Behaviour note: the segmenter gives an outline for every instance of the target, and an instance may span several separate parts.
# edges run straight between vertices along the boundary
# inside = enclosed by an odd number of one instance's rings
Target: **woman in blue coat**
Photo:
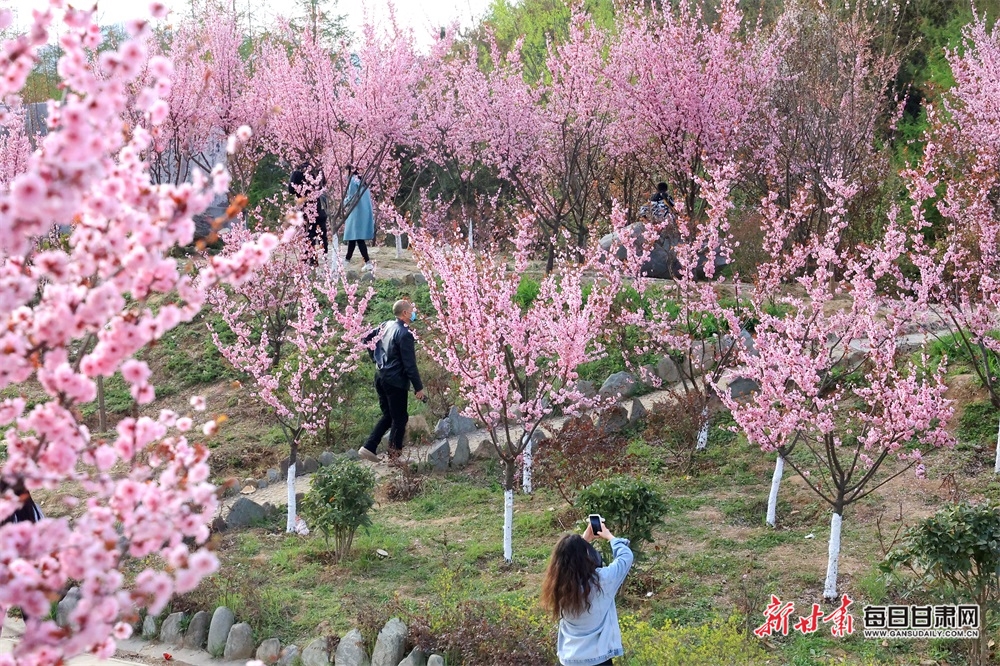
[[[369,188],[362,180],[358,171],[349,165],[346,169],[349,178],[347,191],[344,202],[345,209],[350,211],[344,226],[343,239],[348,245],[345,261],[350,262],[356,245],[365,263],[363,270],[372,271],[374,267],[369,257],[366,241],[374,238],[374,229],[373,208]]]

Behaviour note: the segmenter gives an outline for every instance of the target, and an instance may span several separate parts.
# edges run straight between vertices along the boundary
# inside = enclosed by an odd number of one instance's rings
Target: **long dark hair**
[[[579,535],[573,534],[563,536],[556,545],[552,553],[542,586],[541,603],[557,620],[563,616],[578,616],[591,609],[590,599],[592,591],[600,591],[600,585],[597,573],[599,562],[596,550]]]
[[[5,494],[9,488],[22,502],[22,505],[9,516],[0,521],[0,524],[4,524],[20,522],[37,522],[41,515],[30,493],[26,488],[22,479],[17,479],[13,484],[9,483],[0,476],[0,495]]]

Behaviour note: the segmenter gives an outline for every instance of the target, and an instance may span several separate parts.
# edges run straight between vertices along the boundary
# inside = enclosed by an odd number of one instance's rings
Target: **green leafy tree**
[[[525,79],[536,81],[546,74],[545,63],[548,56],[548,42],[562,43],[569,35],[572,2],[568,0],[494,0],[483,20],[476,39],[482,46],[487,43],[486,35],[492,33],[502,56],[506,55],[514,48],[518,41],[523,39],[520,55],[524,65]],[[613,0],[583,0],[583,10],[601,29],[612,29],[614,25],[615,10]]]
[[[323,533],[328,547],[333,536],[337,563],[343,560],[350,551],[354,536],[358,527],[368,528],[372,523],[368,512],[374,504],[375,475],[371,470],[351,461],[343,460],[320,469],[313,478],[312,485],[303,499],[301,511],[308,523]]]
[[[1000,566],[1000,506],[988,503],[977,505],[964,503],[945,508],[908,531],[903,545],[889,553],[882,565],[883,571],[890,572],[904,566],[922,574],[926,583],[942,594],[960,603],[972,600],[979,605],[982,613],[979,639],[972,642],[970,665],[975,666],[986,666],[989,656],[986,628],[988,624],[985,619],[997,610]]]

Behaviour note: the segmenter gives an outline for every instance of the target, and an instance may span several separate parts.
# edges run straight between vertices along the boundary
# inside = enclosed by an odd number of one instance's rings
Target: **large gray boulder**
[[[470,444],[467,436],[465,434],[458,436],[455,452],[452,458],[452,465],[457,468],[463,467],[467,465],[471,456]]]
[[[594,383],[588,380],[578,380],[575,385],[575,388],[586,398],[593,398],[598,394]]]
[[[435,471],[444,471],[448,468],[450,456],[450,447],[447,439],[443,439],[433,444],[428,454],[428,461]]]
[[[329,653],[327,647],[327,642],[325,638],[316,638],[303,650],[301,657],[302,666],[330,666],[330,662]]]
[[[214,612],[210,624],[207,641],[207,651],[213,656],[217,657],[223,655],[228,637],[231,629],[235,622],[235,615],[231,610],[223,606],[219,606]]]
[[[154,615],[146,615],[142,625],[142,636],[144,639],[151,640],[155,639],[158,635],[158,628],[157,617]]]
[[[324,467],[329,466],[334,462],[336,458],[334,453],[330,451],[324,451],[319,455],[318,459],[319,465]]]
[[[738,338],[741,342],[743,347],[750,356],[759,356],[759,352],[755,349],[755,343],[753,337],[746,328],[740,330]],[[726,354],[734,345],[735,340],[732,335],[727,333],[721,339],[721,353]],[[736,349],[731,353],[735,356],[740,350]]]
[[[635,425],[645,419],[647,415],[647,411],[640,399],[634,398],[632,402],[631,409],[629,413],[629,425]]]
[[[670,357],[663,357],[656,363],[656,374],[662,382],[669,384],[679,382],[681,378],[679,370],[676,363]]]
[[[415,647],[411,652],[398,666],[427,666],[427,658],[425,653],[419,648]]]
[[[270,666],[277,663],[281,655],[280,639],[276,638],[271,638],[262,642],[256,651],[255,658]]]
[[[439,420],[436,425],[433,434],[436,439],[443,439],[449,437],[451,433],[451,421],[447,418]]]
[[[372,657],[372,666],[398,666],[404,655],[407,635],[407,626],[398,618],[392,618],[385,625],[378,635]]]
[[[262,506],[245,497],[240,497],[233,505],[226,519],[226,525],[230,528],[242,528],[247,527],[253,523],[265,519],[267,513]]]
[[[286,647],[281,651],[277,664],[277,666],[294,666],[297,661],[300,661],[300,652],[299,647],[293,644]]]
[[[450,424],[450,435],[455,435],[468,434],[473,432],[477,429],[474,420],[470,418],[461,415],[457,407],[452,406],[449,412],[448,417]]]
[[[629,425],[628,413],[625,408],[619,405],[613,405],[600,413],[597,422],[597,426],[603,434],[612,434],[620,432]]]
[[[302,461],[296,472],[297,476],[316,473],[318,471],[319,465],[318,461],[312,457],[305,457]]]
[[[436,654],[432,654],[428,659],[427,666],[445,666],[444,660],[442,656]]]
[[[599,390],[599,395],[603,397],[617,397],[622,399],[634,396],[638,392],[639,385],[635,377],[629,372],[623,371],[610,375]]]
[[[251,627],[246,623],[238,623],[232,627],[227,638],[223,656],[225,660],[246,660],[252,658],[254,654],[255,643],[253,637]]]
[[[739,377],[727,384],[732,398],[737,399],[741,399],[749,397],[755,392],[760,391],[760,386],[758,382],[752,379],[744,377]]]
[[[70,617],[81,599],[81,593],[79,588],[75,586],[69,589],[64,597],[57,605],[56,622],[59,627],[69,627],[70,623]]]
[[[181,645],[183,640],[182,624],[186,614],[182,612],[176,612],[168,615],[161,626],[160,631],[160,642],[169,645]]]
[[[269,468],[266,473],[266,477],[269,484],[274,484],[278,482],[282,478],[278,470],[273,468]]]
[[[341,639],[335,653],[334,666],[371,666],[371,662],[364,647],[364,640],[359,630],[353,629]]]
[[[192,618],[188,626],[183,642],[183,647],[193,649],[202,649],[205,645],[208,635],[212,615],[206,611],[198,611]]]

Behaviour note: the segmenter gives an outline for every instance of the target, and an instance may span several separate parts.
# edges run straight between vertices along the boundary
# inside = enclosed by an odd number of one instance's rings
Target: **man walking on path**
[[[422,384],[416,364],[414,338],[406,323],[416,321],[416,310],[413,304],[405,300],[398,300],[393,307],[394,320],[388,321],[368,335],[367,341],[374,339],[381,330],[382,336],[377,345],[374,356],[376,363],[375,387],[378,394],[382,415],[364,445],[358,452],[362,459],[378,463],[377,448],[386,431],[390,431],[390,457],[397,457],[402,450],[404,433],[408,418],[407,407],[409,386],[411,382],[417,399],[424,400]]]

